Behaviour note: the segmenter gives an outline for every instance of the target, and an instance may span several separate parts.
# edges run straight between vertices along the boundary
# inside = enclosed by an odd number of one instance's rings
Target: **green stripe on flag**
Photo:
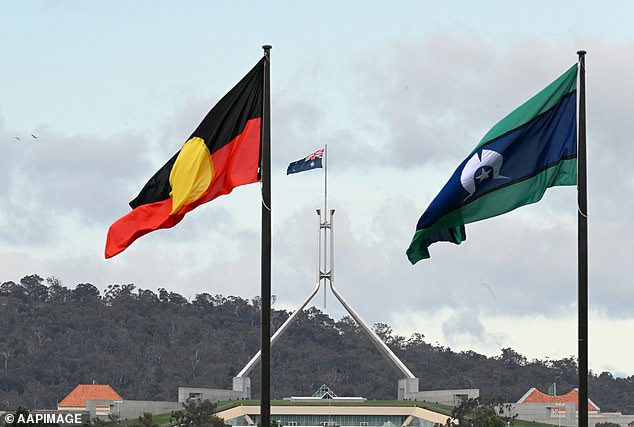
[[[470,223],[500,215],[522,206],[538,202],[543,196],[547,188],[554,186],[569,185],[575,185],[577,181],[577,158],[564,160],[532,177],[505,187],[498,188],[491,192],[461,207],[450,212],[438,219],[432,227],[416,231],[407,253],[409,259],[413,263],[430,257],[427,246],[418,243],[426,239],[432,234],[440,230],[451,229],[454,237],[453,243],[459,244],[466,239],[464,224]]]

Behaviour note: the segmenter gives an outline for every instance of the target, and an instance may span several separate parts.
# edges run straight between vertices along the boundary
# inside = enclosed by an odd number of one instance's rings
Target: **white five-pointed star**
[[[490,175],[488,171],[483,168],[481,171],[480,175],[476,176],[476,180],[477,178],[479,182],[482,182],[484,179],[489,178]]]

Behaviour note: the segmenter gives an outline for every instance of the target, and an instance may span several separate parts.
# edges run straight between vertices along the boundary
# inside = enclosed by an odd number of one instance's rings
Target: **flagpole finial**
[[[580,56],[585,56],[587,52],[585,51],[587,50],[581,50],[577,51],[577,54]]]
[[[263,45],[262,47],[264,51],[264,52],[263,56],[268,60],[270,61],[270,51],[272,48],[272,46],[270,45]]]

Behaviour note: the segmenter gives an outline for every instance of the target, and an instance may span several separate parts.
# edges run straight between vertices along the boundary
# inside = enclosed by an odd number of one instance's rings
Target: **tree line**
[[[181,295],[161,288],[156,291],[138,289],[132,284],[110,285],[102,292],[91,283],[81,283],[70,289],[53,276],[46,279],[34,274],[15,282],[3,282],[0,287],[0,410],[14,410],[20,406],[35,409],[51,409],[80,383],[110,384],[125,400],[177,400],[178,387],[231,388],[233,378],[259,350],[260,332],[260,299],[202,293],[189,301]],[[335,320],[313,306],[303,311],[271,350],[271,398],[278,399],[295,395],[311,395],[324,383],[341,396],[361,396],[371,399],[396,399],[399,371],[385,368],[388,364],[350,316]],[[479,388],[481,399],[515,402],[533,386],[544,392],[555,382],[561,394],[578,385],[577,360],[573,357],[556,360],[530,360],[510,348],[503,348],[498,356],[489,357],[470,351],[453,352],[450,348],[425,342],[424,330],[407,337],[396,335],[388,324],[374,324],[375,331],[420,380],[420,390]],[[619,379],[608,372],[590,373],[588,388],[590,397],[605,412],[617,411],[634,415],[634,376]],[[271,313],[271,329],[276,330],[292,313],[273,309]],[[252,396],[259,396],[260,371],[257,366],[251,373]]]

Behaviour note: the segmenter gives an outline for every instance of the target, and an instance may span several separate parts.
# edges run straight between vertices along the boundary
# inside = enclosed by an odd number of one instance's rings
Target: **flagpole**
[[[587,175],[586,130],[585,85],[585,59],[586,51],[582,50],[577,52],[579,57],[579,86],[578,125],[578,158],[577,171],[578,179],[578,355],[579,385],[578,406],[579,410],[578,427],[588,427],[588,421],[588,245],[587,238],[588,234],[587,225]]]
[[[328,169],[327,154],[327,145],[325,145],[324,152],[324,210],[327,211],[327,173]]]
[[[270,427],[270,354],[271,284],[271,202],[270,133],[270,52],[272,45],[262,46],[266,60],[264,64],[264,79],[263,86],[264,94],[262,116],[261,149],[262,212],[261,261],[261,390],[260,407],[261,427]]]
[[[328,227],[328,220],[327,197],[327,173],[328,169],[327,152],[327,145],[325,145],[324,150],[323,165],[324,163],[324,225]],[[324,233],[324,246],[323,251],[324,259],[325,260],[328,249],[326,246],[327,240],[326,233]],[[326,307],[326,295],[327,293],[325,283],[324,284],[324,310]],[[325,270],[325,261],[324,261],[324,273],[328,273]]]

